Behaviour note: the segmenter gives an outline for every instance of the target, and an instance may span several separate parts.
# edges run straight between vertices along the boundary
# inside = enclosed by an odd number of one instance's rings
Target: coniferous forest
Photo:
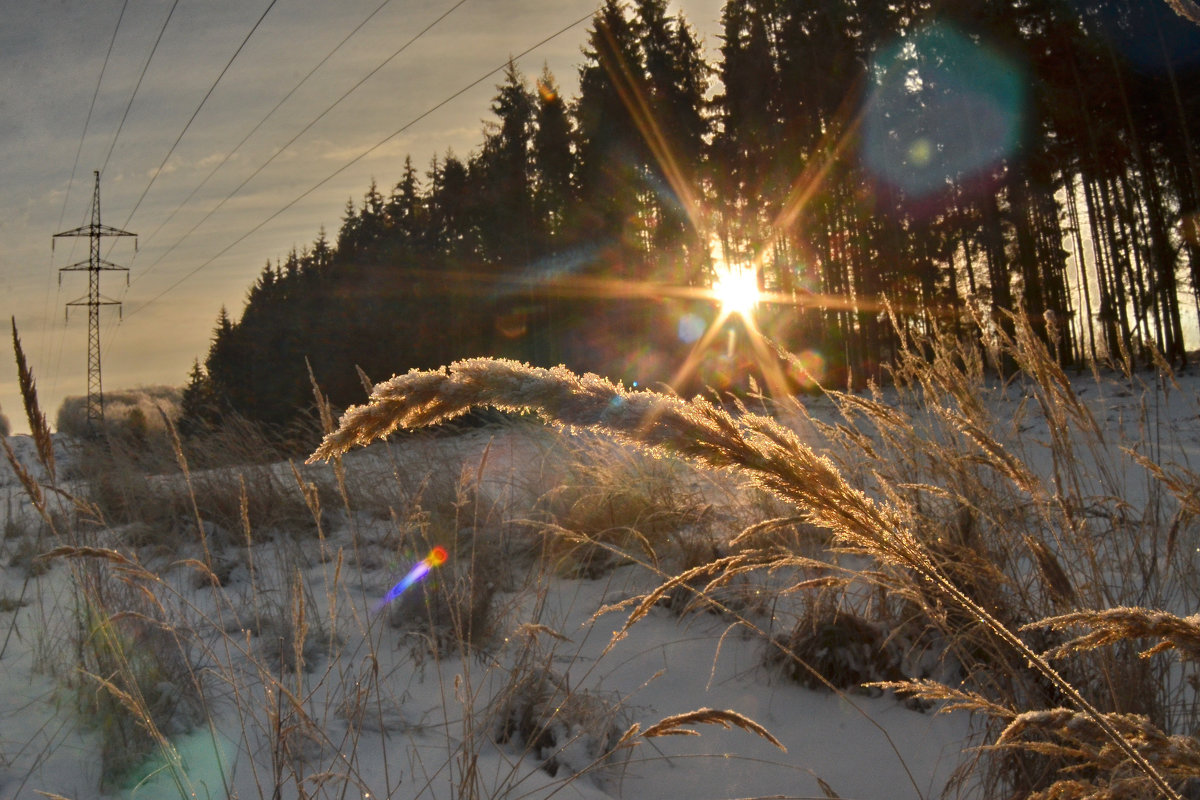
[[[902,334],[944,330],[987,343],[1024,314],[1063,363],[1147,359],[1153,348],[1179,367],[1196,339],[1200,289],[1200,30],[1158,0],[732,0],[724,5],[717,63],[709,63],[694,28],[664,0],[607,1],[592,20],[578,70],[578,96],[564,97],[553,74],[527,75],[511,64],[497,87],[478,150],[397,165],[398,181],[348,201],[335,238],[320,230],[313,243],[262,269],[237,319],[222,308],[207,355],[196,363],[184,396],[185,433],[231,412],[266,423],[285,423],[312,403],[309,371],[337,405],[362,401],[362,373],[375,381],[414,368],[434,368],[463,357],[491,355],[594,372],[632,384],[670,383],[679,392],[735,388],[781,350],[795,355],[773,367],[792,390],[815,380],[837,388],[881,378]],[[721,317],[708,289],[717,259],[753,268],[763,298],[752,320]]]

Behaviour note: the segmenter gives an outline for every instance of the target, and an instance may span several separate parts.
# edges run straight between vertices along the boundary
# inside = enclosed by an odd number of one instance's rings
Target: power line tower
[[[88,294],[66,304],[68,319],[71,306],[87,306],[89,313],[87,423],[89,431],[94,434],[100,432],[104,419],[104,409],[101,372],[101,354],[99,328],[99,310],[101,306],[112,305],[121,306],[120,302],[102,296],[99,291],[100,275],[101,271],[124,271],[128,282],[128,268],[119,266],[101,258],[100,245],[102,238],[107,236],[136,237],[136,234],[101,224],[100,199],[100,171],[94,171],[95,183],[90,224],[52,235],[52,241],[62,237],[88,237],[90,241],[89,259],[58,270],[60,286],[63,272],[74,271],[87,271],[89,279]]]

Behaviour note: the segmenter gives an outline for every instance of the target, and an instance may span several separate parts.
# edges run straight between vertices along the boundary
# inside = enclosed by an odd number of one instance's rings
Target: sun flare
[[[721,263],[717,265],[711,293],[720,305],[722,314],[727,316],[736,314],[748,319],[761,299],[757,283],[757,277],[754,270],[740,266]]]

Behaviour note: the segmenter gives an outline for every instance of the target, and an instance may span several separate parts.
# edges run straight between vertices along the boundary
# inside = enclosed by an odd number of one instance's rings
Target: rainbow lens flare
[[[442,565],[448,559],[448,552],[440,545],[434,547],[428,556],[413,566],[411,570],[399,581],[393,586],[376,607],[377,612],[381,610],[395,600],[414,584],[428,575],[431,569]]]

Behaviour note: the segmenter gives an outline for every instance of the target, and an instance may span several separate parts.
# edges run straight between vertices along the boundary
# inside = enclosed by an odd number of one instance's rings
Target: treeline
[[[448,152],[420,171],[406,158],[400,179],[386,195],[373,183],[359,203],[349,201],[334,243],[322,231],[313,244],[262,270],[237,321],[222,309],[207,357],[196,364],[184,398],[185,428],[197,429],[230,409],[255,420],[281,424],[312,402],[308,366],[336,404],[362,400],[361,371],[373,379],[477,355],[502,355],[643,382],[670,380],[692,346],[695,326],[715,319],[714,303],[678,289],[710,285],[714,250],[722,257],[754,265],[761,289],[772,295],[756,320],[763,332],[788,350],[816,354],[809,362],[830,383],[875,376],[897,344],[893,321],[921,332],[937,326],[986,335],[1009,324],[1004,312],[1026,312],[1065,362],[1139,354],[1150,343],[1178,364],[1185,359],[1185,330],[1194,334],[1200,262],[1200,30],[1172,15],[1165,3],[1142,0],[955,0],[730,0],[724,6],[719,63],[708,64],[693,28],[663,0],[608,1],[592,20],[575,99],[567,100],[547,71],[531,81],[511,64],[495,94],[481,147],[464,158]],[[737,371],[739,352],[722,338],[691,381],[719,386]]]

